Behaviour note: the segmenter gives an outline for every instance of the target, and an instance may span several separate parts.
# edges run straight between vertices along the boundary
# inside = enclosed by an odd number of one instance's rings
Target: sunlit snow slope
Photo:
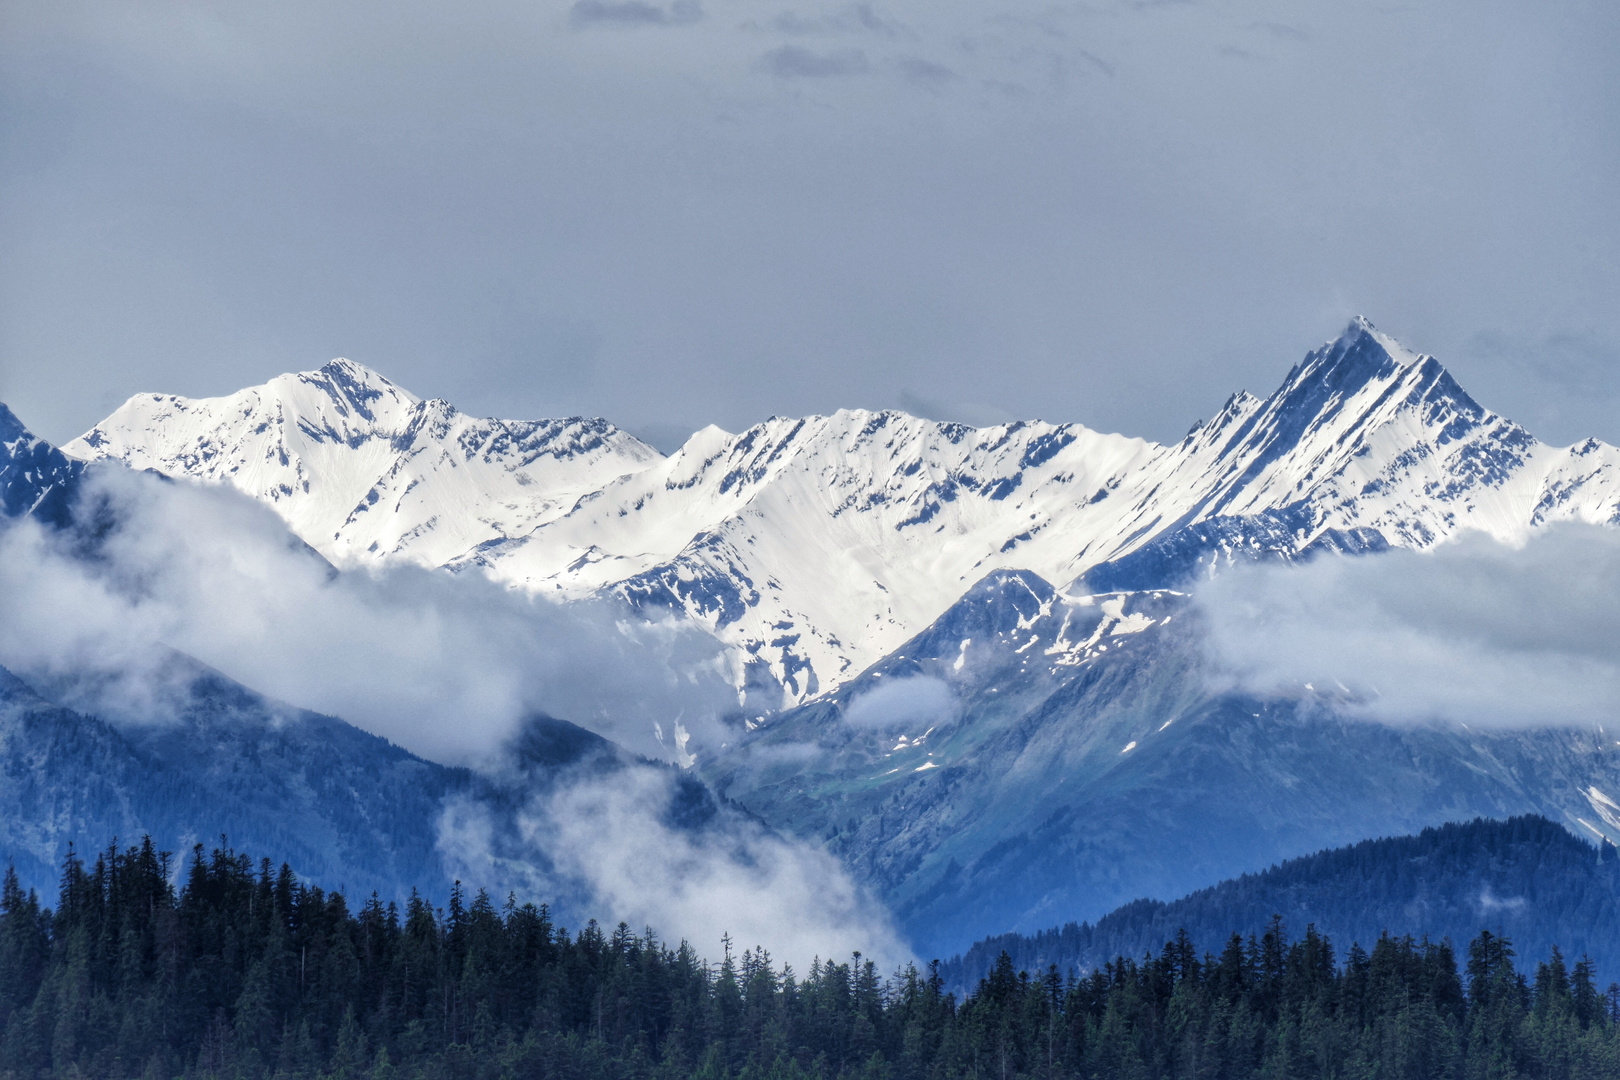
[[[224,398],[194,400],[162,394],[139,394],[63,451],[80,459],[116,458],[136,468],[227,483],[273,507],[302,539],[339,563],[400,559],[437,567],[483,543],[522,534],[569,509],[578,499],[618,476],[661,460],[656,451],[600,419],[509,421],[470,418],[441,400],[420,400],[376,373],[347,360],[335,360],[317,371],[285,375]]]
[[[977,429],[889,412],[846,411],[800,419],[774,418],[735,435],[708,427],[667,459],[602,420],[501,421],[468,419],[441,401],[420,401],[373,372],[344,360],[217,400],[141,394],[65,450],[79,458],[112,457],[170,475],[228,482],[275,507],[302,537],[335,561],[406,559],[431,566],[474,567],[562,600],[615,589],[642,606],[670,608],[703,622],[736,648],[736,680],[762,709],[799,701],[843,683],[929,624],[990,570],[1016,567],[1065,584],[1085,575],[1093,588],[1158,588],[1220,554],[1246,547],[1288,556],[1322,545],[1361,551],[1389,545],[1425,547],[1466,528],[1507,538],[1550,520],[1614,521],[1620,504],[1620,451],[1596,441],[1555,449],[1474,402],[1434,358],[1411,353],[1358,317],[1339,338],[1308,355],[1268,399],[1241,393],[1174,446],[1037,421]]]

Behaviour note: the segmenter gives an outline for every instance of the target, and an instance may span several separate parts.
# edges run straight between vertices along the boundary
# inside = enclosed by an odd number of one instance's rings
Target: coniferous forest
[[[942,967],[948,989],[969,990],[1005,951],[1016,967],[1036,971],[1056,963],[1060,971],[1098,967],[1117,955],[1139,955],[1186,930],[1196,942],[1220,942],[1234,931],[1259,936],[1277,912],[1294,928],[1311,924],[1338,943],[1373,942],[1385,929],[1465,943],[1483,928],[1511,938],[1522,954],[1541,957],[1558,945],[1571,954],[1589,956],[1601,973],[1620,974],[1620,853],[1605,840],[1598,849],[1546,817],[1526,815],[1503,820],[1477,819],[1427,828],[1419,834],[1371,839],[1286,861],[1267,870],[1229,879],[1171,902],[1143,899],[1126,904],[1092,923],[1071,923],[1034,934],[1003,933],[977,942],[962,956],[947,959]]]
[[[69,856],[54,911],[7,875],[0,920],[0,1074],[18,1078],[240,1077],[244,1080],[498,1080],[540,1078],[1040,1077],[1199,1078],[1620,1078],[1620,986],[1600,990],[1590,963],[1561,957],[1519,958],[1506,938],[1485,933],[1462,946],[1384,935],[1367,947],[1331,942],[1310,927],[1292,937],[1279,918],[1261,934],[1217,943],[1212,954],[1181,932],[1153,955],[1118,959],[1083,975],[1016,971],[1005,953],[965,1000],[945,992],[937,967],[884,974],[867,958],[819,960],[801,973],[774,964],[765,950],[725,951],[716,965],[647,931],[554,926],[545,908],[453,892],[441,910],[414,896],[402,909],[372,899],[353,911],[346,900],[223,846],[207,855],[199,845],[171,885],[170,858],[148,843],[125,850],[113,845],[90,864]]]

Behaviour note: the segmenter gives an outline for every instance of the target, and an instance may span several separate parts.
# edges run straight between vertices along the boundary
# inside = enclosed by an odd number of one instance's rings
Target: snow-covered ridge
[[[1022,422],[978,429],[886,411],[842,410],[830,416],[774,418],[735,435],[707,427],[667,459],[603,420],[475,421],[440,401],[421,401],[370,370],[342,361],[215,400],[140,395],[66,449],[79,458],[110,457],[168,474],[229,483],[275,507],[302,538],[338,562],[397,559],[485,572],[560,600],[614,590],[643,606],[669,608],[704,623],[734,647],[736,683],[761,710],[801,700],[837,686],[921,630],[992,569],[1026,569],[1063,584],[1134,559],[1175,569],[1174,560],[1241,546],[1293,554],[1317,545],[1426,547],[1467,528],[1509,538],[1552,520],[1614,521],[1620,504],[1620,451],[1596,441],[1555,449],[1473,401],[1432,357],[1411,353],[1358,317],[1341,336],[1308,355],[1267,399],[1238,393],[1212,419],[1172,446],[1067,425]]]
[[[314,371],[284,375],[227,397],[195,400],[160,394],[137,395],[63,451],[84,460],[114,458],[135,468],[229,484],[271,505],[305,541],[339,563],[400,558],[432,567],[442,565],[481,544],[525,533],[615,477],[662,460],[658,452],[602,420],[578,418],[526,421],[471,418],[441,400],[422,400],[361,365],[340,358]]]

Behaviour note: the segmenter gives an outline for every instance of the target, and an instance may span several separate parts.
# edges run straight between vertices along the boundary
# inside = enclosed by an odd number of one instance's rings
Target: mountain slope
[[[1434,358],[1412,354],[1359,318],[1339,338],[1308,355],[1267,399],[1236,394],[1213,419],[1170,447],[1068,425],[1023,422],[980,429],[861,409],[799,419],[772,419],[736,435],[708,427],[666,459],[601,420],[510,422],[464,418],[442,402],[421,402],[375,373],[344,361],[216,400],[140,395],[66,449],[81,459],[109,457],[167,474],[231,483],[274,506],[302,538],[337,562],[397,559],[484,571],[557,599],[615,590],[645,609],[668,609],[706,625],[733,648],[733,680],[750,712],[762,714],[836,688],[922,630],[988,571],[1025,568],[1058,585],[1086,576],[1092,591],[1171,587],[1210,558],[1260,551],[1290,558],[1324,547],[1354,551],[1428,546],[1468,528],[1506,539],[1552,521],[1612,522],[1620,510],[1620,451],[1596,441],[1554,449],[1472,400]]]
[[[27,514],[53,525],[63,525],[68,520],[84,465],[69,458],[52,445],[32,434],[4,404],[0,402],[0,515],[11,517]]]
[[[836,693],[781,714],[701,769],[718,790],[785,832],[822,840],[886,899],[921,951],[937,954],[962,948],[975,936],[1012,929],[1029,932],[1064,918],[1094,918],[1136,897],[1172,898],[1209,883],[1327,846],[1469,818],[1541,813],[1585,834],[1620,839],[1620,747],[1596,730],[1470,731],[1459,725],[1394,727],[1351,718],[1335,697],[1308,690],[1274,700],[1227,692],[1206,677],[1197,614],[1183,596],[1167,591],[1070,596],[1027,571],[992,573],[932,626]]]
[[[301,873],[322,884],[402,898],[413,887],[438,886],[446,879],[435,841],[441,800],[469,786],[468,773],[427,762],[338,720],[276,704],[175,653],[166,673],[173,713],[163,722],[116,725],[57,705],[10,672],[0,668],[0,856],[13,860],[24,883],[44,889],[56,879],[69,844],[90,851],[115,836],[129,842],[149,833],[159,847],[183,853],[195,842],[212,843],[223,833],[234,843],[285,852]]]
[[[467,773],[427,762],[338,720],[276,703],[177,653],[157,648],[143,684],[142,722],[114,722],[63,706],[63,699],[106,697],[87,684],[110,677],[74,675],[67,657],[55,658],[50,685],[0,669],[0,856],[14,862],[24,883],[42,888],[54,883],[70,843],[85,851],[116,836],[128,841],[149,833],[159,845],[178,852],[226,832],[232,839],[290,853],[302,872],[323,883],[404,896],[413,885],[437,885],[445,875],[435,848],[438,808],[445,795],[467,787]],[[81,504],[77,494],[85,468],[28,431],[0,404],[0,530],[29,516],[92,541],[105,529],[104,506]],[[94,542],[71,547],[75,558],[100,559]],[[20,613],[31,618],[49,617],[38,610]]]
[[[32,578],[47,583],[40,594],[0,589],[0,613],[8,620],[4,661],[27,674],[0,684],[0,857],[14,856],[26,883],[41,887],[53,880],[66,849],[150,834],[160,849],[179,851],[226,834],[232,844],[285,852],[300,873],[323,885],[403,899],[414,888],[439,890],[450,877],[503,896],[510,890],[549,903],[559,917],[584,919],[608,912],[635,920],[667,902],[686,912],[681,930],[709,926],[705,890],[754,889],[766,900],[813,906],[780,883],[814,872],[826,898],[839,891],[856,919],[868,912],[824,853],[791,848],[709,790],[694,774],[641,756],[567,721],[533,713],[512,717],[508,742],[487,746],[480,772],[435,765],[339,720],[274,701],[159,643],[167,626],[141,622],[138,602],[164,603],[168,590],[154,587],[151,567],[176,565],[182,584],[225,596],[225,618],[258,622],[231,584],[220,587],[156,538],[177,524],[191,530],[196,549],[251,564],[254,589],[278,590],[307,571],[334,588],[344,576],[289,534],[270,526],[268,548],[292,547],[293,561],[262,560],[255,542],[181,500],[120,504],[97,497],[70,507],[67,538],[39,528],[22,513],[0,516],[13,583]],[[80,589],[67,564],[125,588],[134,601],[106,617],[94,592]],[[270,647],[305,611],[294,607],[266,617],[243,649]],[[332,631],[333,661],[346,668],[367,664],[344,646],[347,611],[316,613]],[[85,608],[131,629],[128,637],[76,636]],[[97,521],[119,513],[93,544],[75,543],[85,530],[80,511]],[[879,919],[860,947],[893,941]],[[464,723],[452,706],[428,721]],[[138,476],[133,484],[157,491],[169,482]],[[531,639],[543,650],[564,630]],[[50,543],[50,559],[39,559],[39,540]],[[456,591],[456,581],[439,580],[434,587]]]
[[[1382,932],[1451,940],[1459,950],[1484,929],[1510,938],[1520,957],[1543,957],[1558,945],[1571,961],[1588,954],[1607,979],[1620,973],[1620,862],[1612,845],[1603,847],[1601,863],[1594,848],[1547,819],[1528,816],[1503,821],[1481,820],[1426,829],[1419,835],[1372,840],[1299,858],[1201,890],[1173,902],[1137,901],[1109,913],[1094,923],[1071,923],[1032,935],[1006,934],[982,940],[941,967],[950,986],[971,989],[1005,950],[1018,968],[1036,973],[1055,963],[1061,972],[1092,970],[1120,956],[1135,958],[1158,951],[1184,928],[1200,949],[1218,953],[1231,933],[1260,936],[1276,914],[1296,938],[1311,924],[1331,939],[1341,961],[1355,942],[1369,950]]]

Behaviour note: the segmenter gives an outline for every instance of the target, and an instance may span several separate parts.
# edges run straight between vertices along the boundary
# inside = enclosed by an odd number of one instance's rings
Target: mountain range
[[[74,501],[88,469],[126,467],[180,481],[227,485],[265,504],[340,573],[404,564],[488,576],[556,604],[608,599],[649,617],[673,614],[723,642],[737,702],[729,739],[699,748],[679,798],[743,815],[778,834],[832,851],[890,910],[916,949],[937,956],[990,934],[1095,918],[1138,896],[1168,898],[1320,848],[1481,816],[1544,815],[1589,839],[1620,839],[1620,749],[1596,727],[1472,730],[1458,724],[1376,725],[1312,686],[1267,696],[1216,686],[1203,676],[1202,626],[1188,592],[1231,561],[1426,549],[1471,530],[1514,542],[1553,522],[1615,523],[1620,512],[1620,450],[1596,441],[1554,448],[1472,400],[1433,357],[1413,354],[1360,319],[1291,369],[1268,398],[1239,394],[1172,446],[1043,421],[974,428],[881,411],[769,420],[736,435],[708,427],[666,457],[602,419],[481,420],[413,395],[366,368],[343,360],[214,400],[142,393],[59,451],[0,411],[0,488],[6,514],[95,533],[94,510]],[[287,726],[288,705],[234,706],[219,682],[161,736],[63,710],[35,677],[8,682],[10,775],[24,776],[38,733],[71,724],[107,763],[63,767],[52,784],[102,786],[55,817],[54,831],[10,839],[42,860],[68,838],[162,822],[165,835],[186,833],[236,777],[266,774],[232,840],[297,853],[317,879],[321,841],[368,820],[367,880],[394,893],[450,871],[435,845],[446,799],[471,795],[510,808],[559,761],[520,771],[520,788],[492,794],[478,777],[418,759],[326,717]],[[184,780],[147,796],[165,764],[195,755]],[[297,754],[263,750],[287,731],[311,733]]]
[[[1556,449],[1473,401],[1434,358],[1411,353],[1358,317],[1338,339],[1309,354],[1266,399],[1240,392],[1174,446],[1037,420],[977,429],[889,412],[853,410],[795,419],[773,418],[737,434],[706,427],[667,458],[602,419],[472,420],[440,400],[420,400],[371,370],[344,360],[212,400],[142,393],[63,450],[77,461],[112,459],[169,476],[229,484],[275,508],[296,534],[339,566],[394,560],[483,571],[541,594],[573,599],[606,591],[698,621],[731,647],[740,705],[758,715],[833,691],[926,627],[988,572],[1026,569],[1067,590],[1168,587],[1209,554],[1258,547],[1292,558],[1324,547],[1362,552],[1388,545],[1425,548],[1469,528],[1507,539],[1553,521],[1612,522],[1620,510],[1620,450],[1594,440]]]

